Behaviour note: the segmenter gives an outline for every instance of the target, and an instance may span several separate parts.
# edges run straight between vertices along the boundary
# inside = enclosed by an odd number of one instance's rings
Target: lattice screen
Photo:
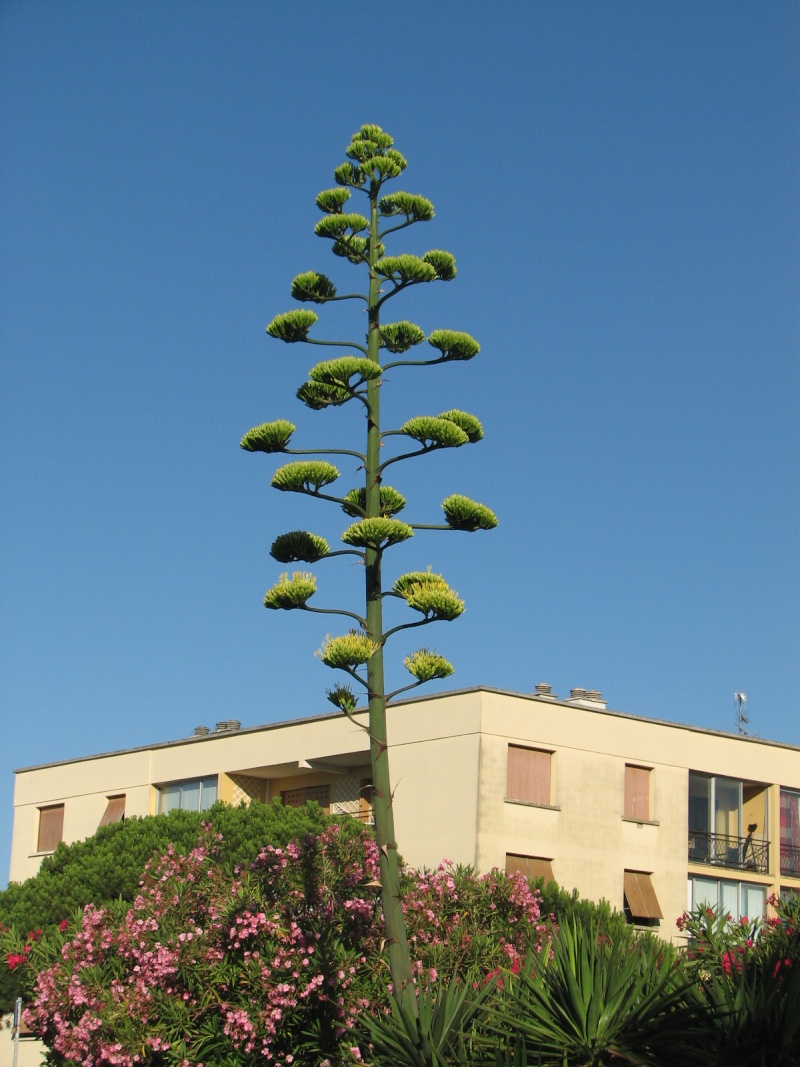
[[[240,805],[243,801],[248,805],[253,798],[264,802],[266,798],[266,780],[252,776],[236,774],[228,775],[233,783],[232,798],[231,802],[234,807]]]

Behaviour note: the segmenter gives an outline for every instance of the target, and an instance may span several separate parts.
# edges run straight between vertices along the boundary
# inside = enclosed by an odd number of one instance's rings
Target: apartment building
[[[397,836],[402,855],[413,865],[435,865],[444,857],[485,871],[495,866],[550,878],[592,900],[606,899],[637,925],[656,927],[664,937],[676,936],[675,920],[689,905],[717,903],[736,916],[765,912],[769,895],[800,891],[800,747],[640,717],[608,709],[599,692],[575,689],[563,700],[542,683],[532,695],[479,687],[395,703],[388,718]],[[247,728],[229,719],[176,741],[17,770],[11,880],[27,879],[59,842],[83,839],[104,824],[124,817],[152,815],[178,807],[205,810],[217,799],[236,804],[279,797],[288,805],[316,799],[326,810],[370,820],[370,767],[366,732],[339,713]]]

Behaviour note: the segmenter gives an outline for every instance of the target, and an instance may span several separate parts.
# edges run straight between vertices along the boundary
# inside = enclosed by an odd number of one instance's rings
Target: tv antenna
[[[744,704],[748,701],[749,694],[745,692],[735,692],[733,695],[736,703],[738,712],[737,723],[738,732],[740,735],[749,736],[744,728],[745,725],[749,724],[749,718],[744,714],[743,709]]]

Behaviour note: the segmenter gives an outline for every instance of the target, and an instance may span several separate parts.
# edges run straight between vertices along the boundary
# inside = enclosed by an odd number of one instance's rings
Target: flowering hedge
[[[8,964],[23,971],[30,993],[24,1019],[52,1052],[52,1063],[77,1063],[90,1067],[149,1065],[153,1067],[246,1067],[251,1064],[340,1064],[359,1057],[351,1032],[359,1013],[386,1011],[390,987],[381,920],[376,847],[367,829],[334,826],[281,848],[265,847],[251,866],[233,873],[215,861],[216,838],[210,828],[187,857],[171,850],[148,866],[133,905],[87,906],[78,916],[43,936],[37,931],[24,939],[7,930],[1,940]],[[483,877],[446,862],[434,871],[406,873],[404,900],[417,980],[426,988],[474,965],[486,972],[540,944],[544,933],[537,896],[522,877],[495,872]]]

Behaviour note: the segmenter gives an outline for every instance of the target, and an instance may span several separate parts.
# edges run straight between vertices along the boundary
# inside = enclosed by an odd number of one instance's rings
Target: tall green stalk
[[[397,845],[395,837],[386,717],[387,701],[432,679],[447,677],[454,669],[444,658],[424,647],[406,657],[404,664],[416,681],[387,694],[384,679],[384,645],[398,631],[459,617],[465,605],[442,577],[427,571],[404,574],[385,590],[382,578],[383,552],[414,535],[415,529],[473,531],[493,528],[498,521],[488,507],[454,494],[443,501],[445,524],[410,524],[394,518],[407,504],[401,494],[382,483],[385,469],[394,463],[441,449],[477,442],[484,436],[479,420],[460,410],[409,419],[399,429],[382,430],[380,412],[382,377],[386,369],[469,360],[480,348],[468,334],[437,329],[426,336],[435,353],[431,358],[381,361],[382,351],[401,356],[427,339],[423,330],[410,322],[380,323],[385,304],[411,285],[454,279],[456,262],[449,253],[433,250],[420,257],[412,255],[386,256],[383,242],[387,235],[433,218],[433,205],[423,197],[401,192],[385,195],[382,187],[405,170],[406,162],[380,127],[367,124],[354,135],[346,152],[350,160],[333,172],[338,187],[320,192],[316,201],[323,214],[314,232],[332,241],[334,254],[368,270],[367,291],[339,295],[330,278],[311,270],[293,279],[292,295],[301,302],[321,304],[336,300],[365,301],[368,327],[365,342],[319,340],[308,335],[318,316],[311,310],[297,310],[276,316],[266,329],[271,336],[288,343],[302,342],[351,349],[349,354],[315,365],[297,395],[313,411],[355,402],[362,404],[367,423],[366,450],[298,450],[287,447],[296,427],[283,419],[252,428],[240,442],[245,450],[300,455],[346,455],[358,460],[365,473],[364,486],[339,496],[322,490],[340,477],[333,464],[319,460],[292,461],[276,471],[271,484],[279,490],[303,493],[338,504],[354,521],[341,536],[348,548],[332,551],[326,539],[306,531],[291,531],[275,539],[270,554],[281,563],[313,563],[338,555],[355,555],[365,564],[365,614],[343,609],[311,607],[308,602],[316,591],[316,577],[305,570],[283,575],[265,596],[265,607],[342,615],[357,624],[347,634],[326,638],[318,654],[326,665],[342,671],[367,690],[368,724],[353,716],[358,701],[350,685],[339,685],[328,691],[329,700],[368,733],[372,771],[375,835],[380,854],[381,891],[390,968],[394,990],[413,1016],[417,1010],[402,903]],[[382,606],[386,597],[400,599],[422,618],[385,629]],[[369,217],[342,211],[353,190],[368,196]],[[414,450],[386,457],[385,448],[393,436],[416,444]]]

